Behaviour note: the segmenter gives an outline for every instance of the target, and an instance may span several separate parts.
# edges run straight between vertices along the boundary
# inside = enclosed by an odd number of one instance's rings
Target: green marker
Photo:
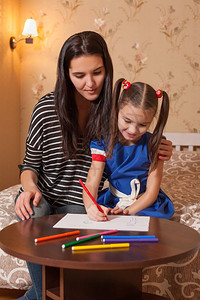
[[[76,245],[80,243],[84,243],[83,242],[91,240],[102,236],[100,234],[96,234],[96,235],[85,238],[80,240],[71,242],[66,244],[63,244],[62,246],[63,250],[64,248]]]

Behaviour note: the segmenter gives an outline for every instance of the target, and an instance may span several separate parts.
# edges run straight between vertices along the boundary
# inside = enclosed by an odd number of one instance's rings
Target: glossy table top
[[[34,239],[39,237],[62,233],[74,230],[70,229],[52,228],[64,215],[52,215],[15,223],[3,229],[0,233],[0,247],[9,254],[28,261],[49,266],[73,269],[94,270],[138,269],[149,266],[178,260],[187,256],[197,251],[200,246],[200,236],[198,232],[189,227],[173,221],[155,218],[150,218],[149,232],[120,231],[113,235],[154,235],[160,239],[158,243],[145,242],[143,243],[131,243],[131,248],[111,250],[99,250],[79,252],[72,252],[71,248],[62,249],[62,244],[74,241],[78,235],[65,238],[56,239],[35,244]],[[88,234],[102,232],[99,230],[80,230],[79,236]],[[79,245],[94,244],[102,244],[99,238]]]

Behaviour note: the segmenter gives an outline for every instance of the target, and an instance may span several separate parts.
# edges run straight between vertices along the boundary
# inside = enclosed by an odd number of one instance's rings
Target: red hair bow
[[[158,89],[156,92],[156,94],[157,98],[161,98],[163,95],[163,93],[161,89]]]
[[[125,79],[122,83],[122,86],[124,90],[125,90],[129,88],[130,88],[131,84],[131,83],[126,80]]]

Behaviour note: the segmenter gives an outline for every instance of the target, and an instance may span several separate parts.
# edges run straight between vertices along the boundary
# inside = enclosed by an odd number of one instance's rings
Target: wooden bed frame
[[[164,134],[167,138],[167,139],[171,140],[173,145],[174,146],[176,151],[180,151],[184,148],[186,147],[190,151],[195,151],[198,149],[200,149],[200,133],[166,133]]]

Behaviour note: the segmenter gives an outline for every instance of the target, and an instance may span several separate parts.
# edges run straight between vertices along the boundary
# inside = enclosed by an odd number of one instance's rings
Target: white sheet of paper
[[[57,228],[64,228],[83,229],[87,229],[108,230],[113,230],[115,229],[125,231],[148,231],[149,227],[149,225],[150,217],[144,216],[124,216],[118,215],[114,216],[112,215],[108,216],[108,221],[103,222],[99,222],[93,221],[88,218],[87,214],[67,214],[59,221],[52,227]]]

